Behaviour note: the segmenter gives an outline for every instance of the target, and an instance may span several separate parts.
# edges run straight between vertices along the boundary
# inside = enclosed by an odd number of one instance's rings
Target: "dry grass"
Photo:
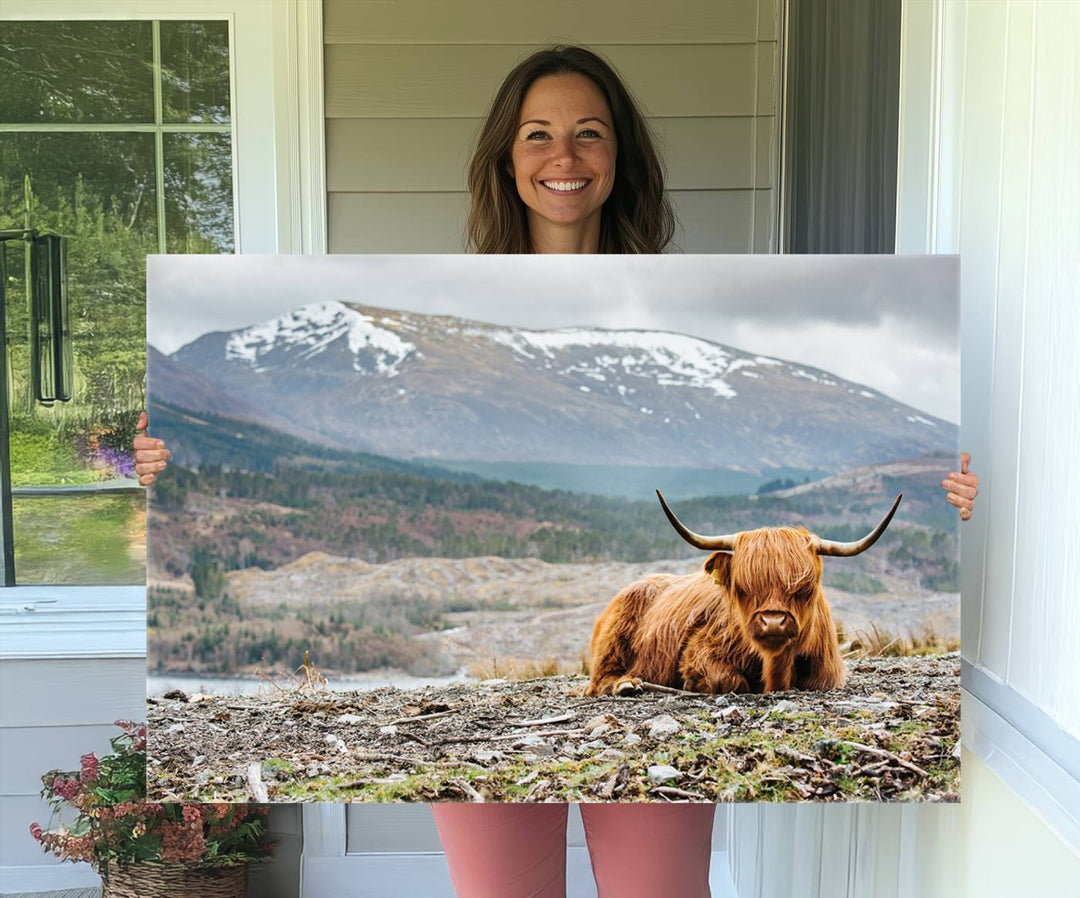
[[[321,692],[328,690],[328,680],[309,659],[309,652],[305,650],[304,663],[294,671],[274,672],[257,668],[256,673],[262,682],[261,690],[268,694],[303,693]]]
[[[588,674],[588,662],[583,656],[577,664],[553,657],[542,659],[527,659],[508,657],[493,657],[486,660],[477,660],[469,664],[469,675],[479,680],[492,679],[525,680],[572,674]]]
[[[909,631],[905,634],[892,632],[873,623],[869,630],[858,629],[848,638],[841,624],[837,624],[837,634],[843,658],[890,657],[900,657],[943,654],[960,649],[959,638],[944,636],[928,624],[916,631]]]

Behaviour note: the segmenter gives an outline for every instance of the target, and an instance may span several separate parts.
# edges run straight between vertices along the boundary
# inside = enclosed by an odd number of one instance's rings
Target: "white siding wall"
[[[121,733],[112,723],[117,719],[144,720],[145,658],[0,659],[0,691],[4,697],[0,709],[0,869],[3,873],[3,893],[28,892],[43,888],[97,884],[98,879],[88,865],[58,865],[51,855],[45,855],[28,832],[31,821],[47,827],[52,809],[40,798],[41,775],[51,769],[78,770],[81,755],[92,751],[101,754],[110,752],[109,739]]]
[[[1076,349],[1080,334],[1080,163],[1080,71],[1075,50],[1080,40],[1080,7],[1073,2],[1038,1],[950,4],[945,35],[957,57],[945,89],[964,98],[952,170],[941,174],[957,184],[958,227],[942,250],[961,252],[964,310],[972,324],[965,348],[965,428],[986,462],[985,544],[968,543],[982,579],[965,592],[975,600],[965,605],[964,657],[1042,709],[1076,738],[1080,738],[1080,690],[1076,687],[1075,660],[1080,653],[1080,616],[1077,612],[1075,581],[1080,568],[1080,478],[1075,462],[1080,436],[1080,364]]]
[[[676,0],[663,6],[646,0],[553,0],[539,8],[530,0],[447,3],[436,0],[326,0],[324,7],[328,216],[331,252],[462,252],[467,199],[465,175],[475,136],[495,90],[511,67],[535,48],[558,41],[589,44],[611,60],[648,111],[668,167],[670,189],[680,223],[675,242],[685,252],[775,252],[777,197],[774,189],[779,89],[779,0]],[[573,31],[555,32],[548,23],[573,23]]]

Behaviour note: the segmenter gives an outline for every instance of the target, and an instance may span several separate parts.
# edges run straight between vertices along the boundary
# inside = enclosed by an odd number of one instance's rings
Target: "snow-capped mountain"
[[[153,397],[184,407],[252,418],[249,408],[266,409],[256,420],[275,428],[286,418],[299,433],[320,434],[326,442],[396,457],[736,468],[757,473],[778,466],[835,470],[955,448],[956,427],[855,382],[795,362],[755,355],[685,334],[647,331],[580,329],[538,331],[326,301],[240,330],[205,335],[174,353],[169,364],[151,365]],[[184,368],[213,379],[216,395],[184,388]],[[222,396],[230,397],[230,409],[222,408]]]

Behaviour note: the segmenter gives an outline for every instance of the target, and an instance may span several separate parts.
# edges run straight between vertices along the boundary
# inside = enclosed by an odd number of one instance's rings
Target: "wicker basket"
[[[147,863],[133,864],[126,869],[113,868],[102,879],[103,886],[102,898],[245,898],[247,878],[247,865],[241,865],[216,869],[205,870],[178,863]]]

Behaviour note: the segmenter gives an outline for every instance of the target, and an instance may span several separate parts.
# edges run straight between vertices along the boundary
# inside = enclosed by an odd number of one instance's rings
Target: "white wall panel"
[[[1076,584],[1080,569],[1080,481],[1076,461],[1080,456],[1080,257],[1080,68],[1076,59],[1080,38],[1080,4],[1043,1],[1035,7],[1032,94],[1030,221],[1026,244],[1028,263],[1024,289],[1023,372],[1021,396],[1018,524],[1009,683],[1080,738],[1080,690],[1077,686],[1076,659],[1080,654],[1080,628]]]
[[[1032,95],[1032,5],[1015,3],[1006,8],[1006,44],[1003,48],[1002,120],[1008,126],[1001,128],[998,220],[997,295],[991,402],[991,453],[988,473],[987,540],[983,605],[992,609],[982,626],[999,627],[1007,640],[1009,636],[993,609],[1013,609],[1015,602],[1013,559],[1016,547],[1019,450],[1020,389],[1023,376],[1024,289],[1028,268],[1027,248],[1028,244]],[[1003,670],[981,661],[990,670],[1006,678],[1009,666]]]
[[[959,247],[963,261],[961,279],[966,326],[983,319],[986,326],[976,335],[969,326],[967,337],[978,336],[984,339],[976,352],[983,357],[993,344],[984,340],[991,334],[997,302],[997,263],[999,232],[1001,149],[1003,128],[1001,99],[1004,83],[1006,6],[998,3],[982,3],[968,8],[966,52],[958,84],[945,84],[946,91],[959,89],[963,93],[959,215],[961,224]],[[1009,578],[986,582],[978,643],[966,647],[969,654],[975,647],[977,662],[1003,678],[1008,660]],[[1009,528],[1008,518],[998,518]]]

